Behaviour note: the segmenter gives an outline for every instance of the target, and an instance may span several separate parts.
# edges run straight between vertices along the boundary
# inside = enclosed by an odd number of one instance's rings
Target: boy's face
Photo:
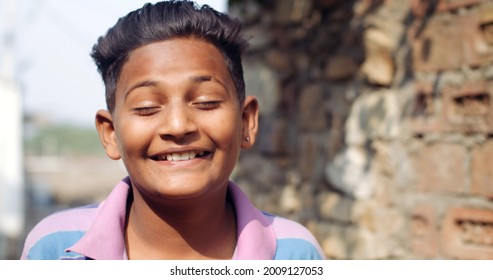
[[[241,148],[249,148],[253,144],[257,128],[258,106],[254,97],[247,97],[244,104],[239,104],[234,84],[225,65],[222,54],[211,44],[192,38],[182,38],[163,41],[143,46],[133,51],[124,65],[116,88],[115,107],[113,114],[103,110],[99,111],[96,117],[96,123],[103,144],[109,157],[123,160],[134,186],[145,197],[155,199],[177,199],[197,197],[224,189],[237,160]]]

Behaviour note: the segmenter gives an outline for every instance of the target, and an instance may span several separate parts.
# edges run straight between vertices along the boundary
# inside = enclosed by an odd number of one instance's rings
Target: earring
[[[245,142],[250,142],[250,137],[247,136],[245,140],[247,141]]]

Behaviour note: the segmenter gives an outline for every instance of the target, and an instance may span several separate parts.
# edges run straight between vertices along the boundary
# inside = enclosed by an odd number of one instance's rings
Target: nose
[[[178,104],[170,104],[164,113],[164,118],[162,121],[160,128],[160,132],[161,138],[166,139],[181,139],[189,135],[193,134],[197,131],[197,127],[193,117],[193,113],[190,109],[186,104]]]

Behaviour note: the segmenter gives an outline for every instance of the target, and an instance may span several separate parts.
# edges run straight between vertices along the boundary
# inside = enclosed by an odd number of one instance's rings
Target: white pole
[[[14,48],[15,10],[15,0],[1,0],[0,5],[0,123],[0,259],[6,259],[9,249],[6,241],[17,240],[22,233],[24,224],[24,198],[25,194],[24,187],[23,172],[22,125],[22,107],[20,90],[15,80],[14,73]]]

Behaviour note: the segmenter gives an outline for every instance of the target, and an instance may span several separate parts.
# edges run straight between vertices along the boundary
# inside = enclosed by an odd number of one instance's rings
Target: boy
[[[42,221],[30,232],[21,259],[322,259],[323,254],[313,236],[300,224],[258,211],[235,184],[229,180],[241,149],[249,149],[254,144],[258,126],[258,104],[254,97],[246,96],[240,56],[246,45],[240,34],[240,23],[206,6],[200,8],[187,1],[172,1],[146,5],[122,18],[94,46],[92,54],[105,83],[108,110],[99,110],[96,115],[96,126],[107,155],[112,159],[122,159],[129,176],[117,184],[106,200],[97,206],[73,209],[55,214]]]

